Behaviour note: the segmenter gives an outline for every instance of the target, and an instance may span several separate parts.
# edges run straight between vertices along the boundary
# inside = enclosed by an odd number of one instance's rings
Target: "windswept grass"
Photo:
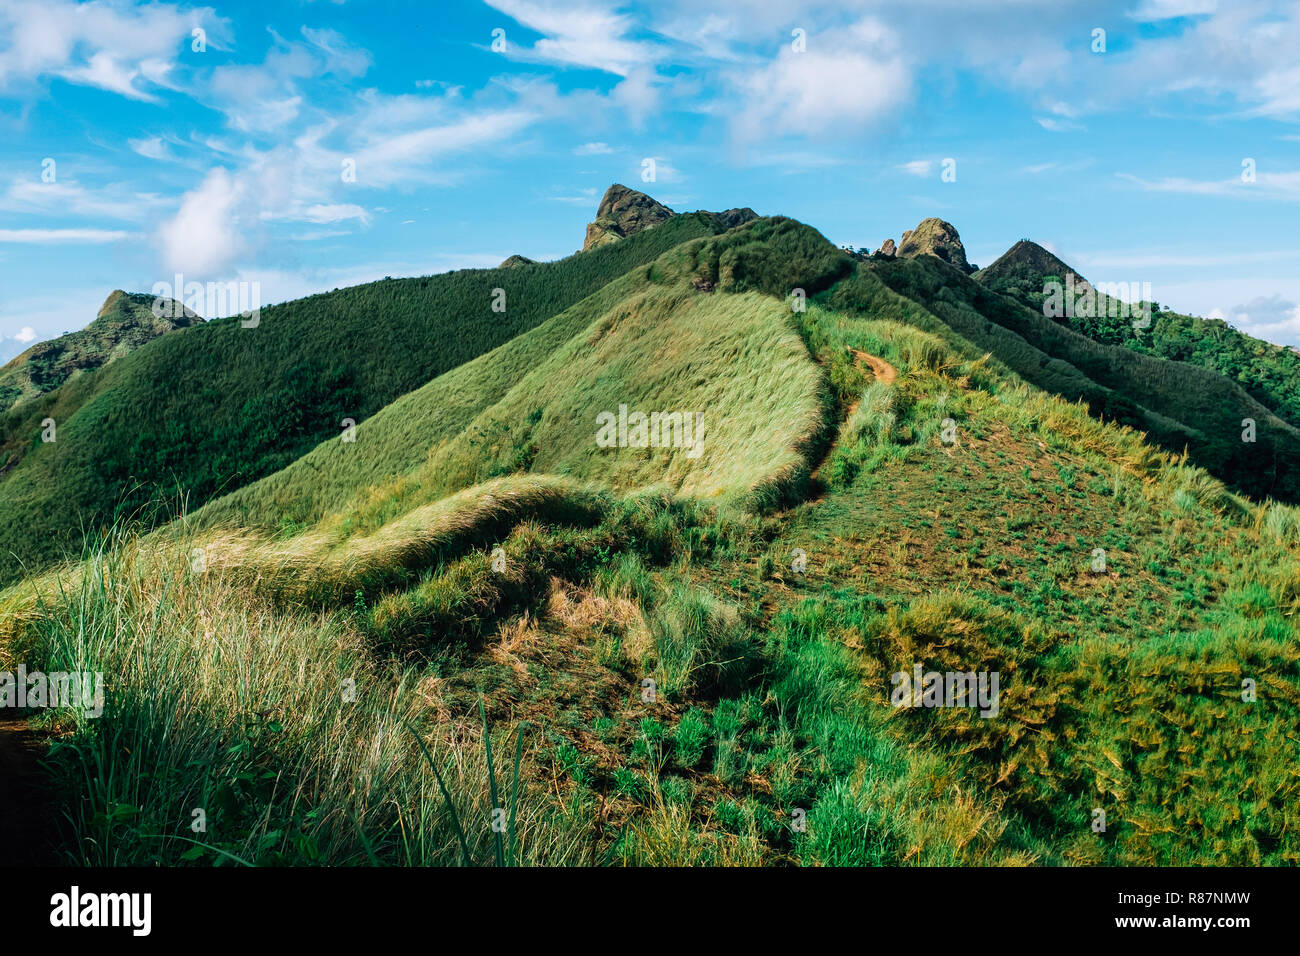
[[[523,784],[510,804],[491,799],[484,734],[473,713],[432,720],[442,707],[435,670],[394,666],[371,656],[362,635],[345,614],[298,611],[274,605],[219,575],[198,578],[147,548],[125,545],[91,554],[78,584],[41,609],[16,652],[48,669],[102,670],[108,686],[105,710],[100,718],[56,717],[51,758],[67,796],[67,862],[78,864],[462,864],[461,832],[475,863],[496,859],[492,809],[508,808],[515,858],[527,863],[570,864],[594,861],[584,836],[582,808],[555,808],[528,782],[540,739],[525,732]],[[499,752],[513,752],[515,727],[505,726],[494,744]],[[407,725],[415,726],[434,764],[427,763]],[[435,767],[450,791],[452,813],[435,778]]]

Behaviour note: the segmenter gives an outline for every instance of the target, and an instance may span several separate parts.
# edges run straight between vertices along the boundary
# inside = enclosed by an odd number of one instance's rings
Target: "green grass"
[[[160,337],[75,383],[72,396],[57,390],[3,419],[0,445],[19,459],[0,479],[0,583],[80,548],[82,534],[126,514],[152,521],[150,505],[161,494],[192,507],[283,468],[329,437],[339,441],[346,418],[360,423],[407,392],[533,328],[682,241],[717,231],[713,219],[692,213],[612,245],[555,262],[498,270],[467,270],[413,279],[390,279],[263,308],[258,328],[243,328],[237,318],[213,321]],[[40,442],[40,419],[47,413],[55,416],[59,429],[54,443]],[[496,287],[505,290],[506,312],[491,311]]]
[[[856,276],[834,292],[830,301],[838,307],[866,312],[880,299],[877,280],[917,303],[971,343],[990,352],[1027,381],[1070,400],[1086,402],[1094,414],[1145,431],[1154,442],[1175,453],[1188,449],[1196,463],[1249,495],[1295,501],[1300,497],[1300,432],[1246,392],[1239,384],[1204,367],[1172,362],[1123,347],[1096,342],[1014,300],[989,290],[933,257],[862,264]],[[1256,422],[1256,441],[1242,441],[1244,419]],[[933,330],[932,318],[921,326]]]
[[[630,276],[506,346],[437,379],[390,406],[358,428],[355,442],[329,441],[282,472],[216,502],[194,516],[200,525],[235,524],[271,530],[280,522],[296,529],[337,511],[350,529],[372,530],[417,507],[483,481],[521,471],[546,472],[623,489],[660,485],[705,499],[724,497],[759,508],[776,501],[807,479],[807,460],[822,428],[817,375],[779,302],[754,294],[708,295],[680,286],[649,286]],[[621,404],[633,411],[702,413],[703,435],[698,458],[679,448],[598,448],[597,414],[617,411]],[[780,416],[769,415],[772,402],[784,410]]]
[[[1290,505],[1245,499],[1189,460],[1036,386],[956,331],[966,307],[936,292],[926,308],[866,271],[851,277],[799,227],[777,221],[679,247],[497,353],[498,364],[469,362],[373,417],[352,444],[330,443],[280,475],[150,534],[135,533],[0,594],[0,660],[113,673],[104,719],[48,717],[68,829],[62,840],[72,862],[233,864],[1010,865],[1275,865],[1300,863],[1294,730],[1300,720],[1300,519]],[[697,460],[656,449],[596,449],[593,415],[622,403],[661,411],[698,405],[721,421]],[[998,671],[999,714],[890,706],[891,675],[917,665],[941,671]],[[785,298],[793,280],[820,294],[800,313]],[[891,364],[897,380],[879,381],[855,350]],[[205,837],[188,829],[194,807],[211,808]],[[1092,832],[1093,809],[1106,810],[1107,832]],[[775,262],[802,262],[792,281]]]

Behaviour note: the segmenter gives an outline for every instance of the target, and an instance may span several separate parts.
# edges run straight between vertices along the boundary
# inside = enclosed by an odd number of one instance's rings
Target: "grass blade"
[[[483,700],[480,696],[479,706],[480,714],[483,725],[484,740],[492,810],[492,826],[496,864],[499,868],[505,866],[505,859],[504,836],[497,828],[497,813],[501,809],[498,797],[498,793],[494,771],[489,727]]]
[[[415,738],[434,775],[450,815],[462,852],[464,861],[466,866],[474,866],[473,861],[458,814],[442,777],[437,768],[425,743],[414,727],[407,723],[406,725]]]

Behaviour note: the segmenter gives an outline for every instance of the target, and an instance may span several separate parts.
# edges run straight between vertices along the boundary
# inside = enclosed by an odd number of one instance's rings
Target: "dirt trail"
[[[898,377],[897,371],[887,360],[848,346],[848,351],[860,367],[864,365],[869,369],[876,380],[888,385],[894,383]],[[828,459],[833,448],[832,443],[814,469],[811,476],[816,490],[808,502],[819,502],[825,495],[825,490],[820,480],[820,473],[823,466]],[[859,402],[855,400],[849,407],[844,417],[845,422],[856,412]]]
[[[49,862],[47,852],[51,836],[46,811],[49,784],[39,763],[44,750],[39,735],[30,729],[26,718],[6,716],[0,719],[0,866],[28,866]]]
[[[897,380],[898,374],[896,369],[889,363],[881,358],[850,347],[848,350],[859,364],[866,364],[871,370],[876,379],[887,385],[892,384]]]

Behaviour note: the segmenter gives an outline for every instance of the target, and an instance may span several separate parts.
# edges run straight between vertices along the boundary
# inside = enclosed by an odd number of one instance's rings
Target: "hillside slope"
[[[860,267],[876,274],[889,288],[917,302],[970,343],[993,354],[1024,379],[1068,399],[1086,401],[1094,413],[1141,429],[1170,451],[1190,450],[1194,461],[1232,485],[1256,497],[1272,496],[1285,501],[1300,501],[1300,432],[1226,378],[1203,368],[1160,359],[1125,348],[1098,343],[1009,298],[988,289],[935,258],[929,257],[867,262]],[[855,296],[870,296],[847,285],[835,301],[842,307],[853,307]],[[1245,440],[1248,420],[1254,422],[1253,440]]]
[[[5,421],[7,443],[20,445],[23,457],[0,479],[0,581],[11,580],[23,562],[40,564],[79,546],[80,531],[140,510],[162,495],[186,501],[190,507],[284,467],[328,437],[341,435],[347,419],[360,422],[401,395],[533,327],[630,270],[689,238],[714,234],[720,229],[712,215],[692,213],[673,217],[662,226],[611,245],[556,262],[497,269],[464,270],[431,277],[387,280],[262,308],[258,327],[245,329],[237,319],[217,320],[164,336],[100,371],[88,391],[71,382],[77,400],[52,443],[41,442],[39,419],[13,415]],[[61,389],[46,398],[59,403]]]
[[[1183,362],[1216,372],[1244,388],[1251,396],[1291,424],[1300,427],[1300,355],[1292,349],[1269,343],[1244,333],[1220,319],[1208,319],[1178,313],[1154,303],[1149,327],[1135,324],[1122,309],[1112,310],[1103,295],[1095,315],[1065,315],[1056,320],[1100,343],[1120,346],[1159,358]],[[1084,281],[1077,271],[1050,252],[1029,240],[1021,240],[990,266],[971,276],[978,282],[1042,313],[1045,281],[1052,278],[1063,282],[1069,273]]]
[[[1294,729],[1300,719],[1300,511],[1242,500],[1200,469],[1014,372],[1029,341],[994,320],[1027,323],[1016,308],[930,256],[856,269],[813,230],[787,220],[761,220],[731,233],[685,242],[490,355],[446,373],[363,422],[353,443],[334,439],[282,474],[208,509],[209,522],[175,522],[145,537],[111,542],[79,563],[0,592],[0,664],[10,659],[95,666],[115,676],[103,717],[71,722],[51,760],[68,785],[69,853],[89,863],[213,863],[222,852],[265,865],[457,864],[492,861],[501,788],[488,783],[487,753],[518,755],[508,838],[495,843],[496,861],[559,865],[1295,865],[1300,859]],[[653,411],[705,407],[704,449],[603,446],[594,417],[620,404]],[[997,695],[971,706],[899,706],[896,678],[919,670],[999,679]],[[230,794],[204,848],[175,836],[175,808],[196,791]],[[276,526],[275,512],[298,496],[308,526]],[[1075,366],[1055,360],[1057,375],[1104,390]],[[85,762],[102,768],[103,787],[84,793]],[[957,330],[991,338],[1002,359]],[[794,287],[810,292],[805,309],[791,308]],[[86,839],[110,821],[113,841]],[[784,494],[752,496],[775,478]]]

